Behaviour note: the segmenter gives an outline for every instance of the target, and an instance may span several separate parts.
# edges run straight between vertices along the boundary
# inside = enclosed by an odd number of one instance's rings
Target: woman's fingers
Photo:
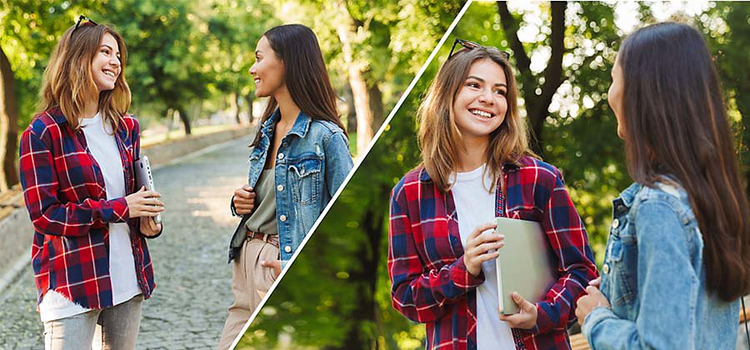
[[[239,197],[240,199],[244,199],[248,200],[250,199],[254,199],[256,195],[254,191],[247,185],[242,188],[236,189],[234,192],[235,197]]]
[[[489,241],[466,249],[468,254],[470,252],[471,255],[481,255],[486,253],[491,250],[502,248],[504,245],[504,241]]]
[[[505,236],[501,234],[491,233],[487,233],[479,236],[474,239],[474,243],[478,246],[482,244],[500,242],[504,240]]]
[[[599,288],[601,283],[601,277],[597,277],[597,278],[589,282],[589,286],[593,286],[594,287]]]
[[[477,259],[480,263],[484,263],[483,262],[496,259],[499,255],[499,252],[495,251],[490,253],[480,255]]]
[[[482,234],[482,232],[498,227],[496,222],[489,222],[480,225],[475,228],[469,236],[468,239],[476,238]]]
[[[159,232],[161,228],[161,224],[157,224],[153,219],[149,219],[148,222],[150,223],[148,223],[150,227],[152,232],[157,233]]]

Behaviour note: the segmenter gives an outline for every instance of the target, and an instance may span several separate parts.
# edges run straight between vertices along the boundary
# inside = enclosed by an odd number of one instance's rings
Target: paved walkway
[[[228,206],[233,190],[246,182],[249,136],[230,142],[226,146],[154,171],[156,187],[162,193],[167,210],[164,218],[165,230],[162,236],[148,243],[155,266],[156,289],[151,299],[144,303],[143,314],[137,346],[138,349],[208,349],[216,346],[231,299],[231,268],[226,262],[228,240],[238,220],[231,217]],[[34,287],[32,270],[30,265],[0,297],[0,349],[43,349],[43,327],[35,310],[36,291]]]

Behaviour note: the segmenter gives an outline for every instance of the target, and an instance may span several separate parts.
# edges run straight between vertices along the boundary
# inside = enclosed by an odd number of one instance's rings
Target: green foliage
[[[71,26],[75,24],[79,14],[94,16],[90,12],[99,8],[101,4],[96,1],[88,1],[64,2],[49,0],[1,0],[0,5],[0,45],[8,56],[16,81],[15,87],[19,111],[19,130],[24,130],[33,116],[39,102],[38,95],[44,70],[50,55],[60,35]]]
[[[747,153],[750,142],[750,134],[749,130],[750,122],[750,96],[745,92],[750,91],[750,73],[747,69],[750,64],[750,3],[738,2],[730,3],[716,2],[705,14],[700,16],[697,23],[705,34],[710,48],[715,55],[715,60],[725,92],[726,102],[729,108],[730,118],[735,129],[735,138],[738,142],[736,148],[740,155],[741,171],[746,182],[746,187],[750,179],[750,158]]]
[[[0,44],[9,56],[15,76],[21,117],[18,123],[21,130],[26,127],[35,110],[43,72],[53,48],[64,31],[75,23],[79,14],[83,14],[102,24],[110,24],[124,36],[129,56],[125,73],[132,91],[133,102],[131,111],[147,114],[152,117],[163,117],[167,108],[184,109],[189,105],[207,103],[215,109],[224,108],[228,96],[233,93],[242,96],[250,95],[253,83],[248,71],[254,60],[254,47],[263,32],[272,26],[281,23],[270,11],[271,7],[262,0],[235,1],[229,0],[214,0],[202,2],[179,0],[166,2],[153,0],[95,1],[63,2],[46,1],[13,1],[12,6],[6,1],[0,2]]]

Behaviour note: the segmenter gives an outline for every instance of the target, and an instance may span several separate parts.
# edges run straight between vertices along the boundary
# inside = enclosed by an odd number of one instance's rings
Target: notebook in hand
[[[519,308],[510,295],[515,291],[532,303],[542,300],[551,287],[557,280],[557,259],[552,250],[546,235],[541,226],[538,222],[496,217],[497,225],[496,232],[505,235],[505,245],[499,250],[500,254],[496,261],[499,304],[503,314],[513,314],[519,312]]]

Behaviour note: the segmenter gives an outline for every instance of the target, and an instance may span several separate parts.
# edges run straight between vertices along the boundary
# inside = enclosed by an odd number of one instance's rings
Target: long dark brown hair
[[[78,128],[81,115],[88,98],[98,98],[98,106],[104,120],[112,124],[114,130],[118,129],[124,114],[128,111],[131,101],[131,93],[125,77],[125,71],[127,60],[127,50],[122,36],[109,26],[101,24],[96,25],[89,22],[84,23],[76,29],[72,26],[64,33],[55,47],[47,67],[44,73],[39,108],[39,113],[54,107],[59,107],[70,125],[74,130]],[[98,92],[91,73],[91,66],[93,59],[100,47],[102,39],[107,34],[111,34],[119,46],[121,71],[115,82],[115,89]]]
[[[623,110],[626,152],[629,172],[635,181],[653,187],[655,182],[664,180],[665,175],[673,176],[687,192],[705,242],[703,254],[708,291],[716,292],[723,301],[732,301],[750,292],[750,259],[742,256],[750,251],[750,229],[748,204],[738,170],[727,113],[718,76],[704,39],[700,32],[688,25],[675,23],[662,23],[643,28],[630,35],[623,43],[618,58],[624,76]]]
[[[450,191],[450,175],[455,172],[457,163],[464,146],[461,134],[456,124],[453,106],[457,94],[465,82],[471,67],[476,62],[482,60],[490,60],[500,66],[505,74],[507,85],[507,110],[503,123],[491,133],[486,156],[487,170],[492,179],[499,177],[503,165],[507,162],[515,163],[518,159],[525,155],[535,156],[528,147],[528,137],[525,122],[521,119],[517,105],[518,93],[517,84],[510,64],[500,51],[492,47],[480,47],[469,50],[465,49],[459,51],[445,62],[438,72],[418,110],[417,117],[420,125],[418,134],[423,166],[437,186],[444,192]]]
[[[316,35],[310,28],[299,24],[290,24],[275,27],[265,32],[263,36],[267,39],[276,57],[284,63],[284,80],[293,101],[302,111],[313,119],[331,121],[342,129],[347,137],[346,130],[338,115],[335,92],[331,85]],[[261,119],[255,138],[251,145],[256,146],[260,139],[260,125],[271,117],[278,105],[274,97],[270,97]]]

